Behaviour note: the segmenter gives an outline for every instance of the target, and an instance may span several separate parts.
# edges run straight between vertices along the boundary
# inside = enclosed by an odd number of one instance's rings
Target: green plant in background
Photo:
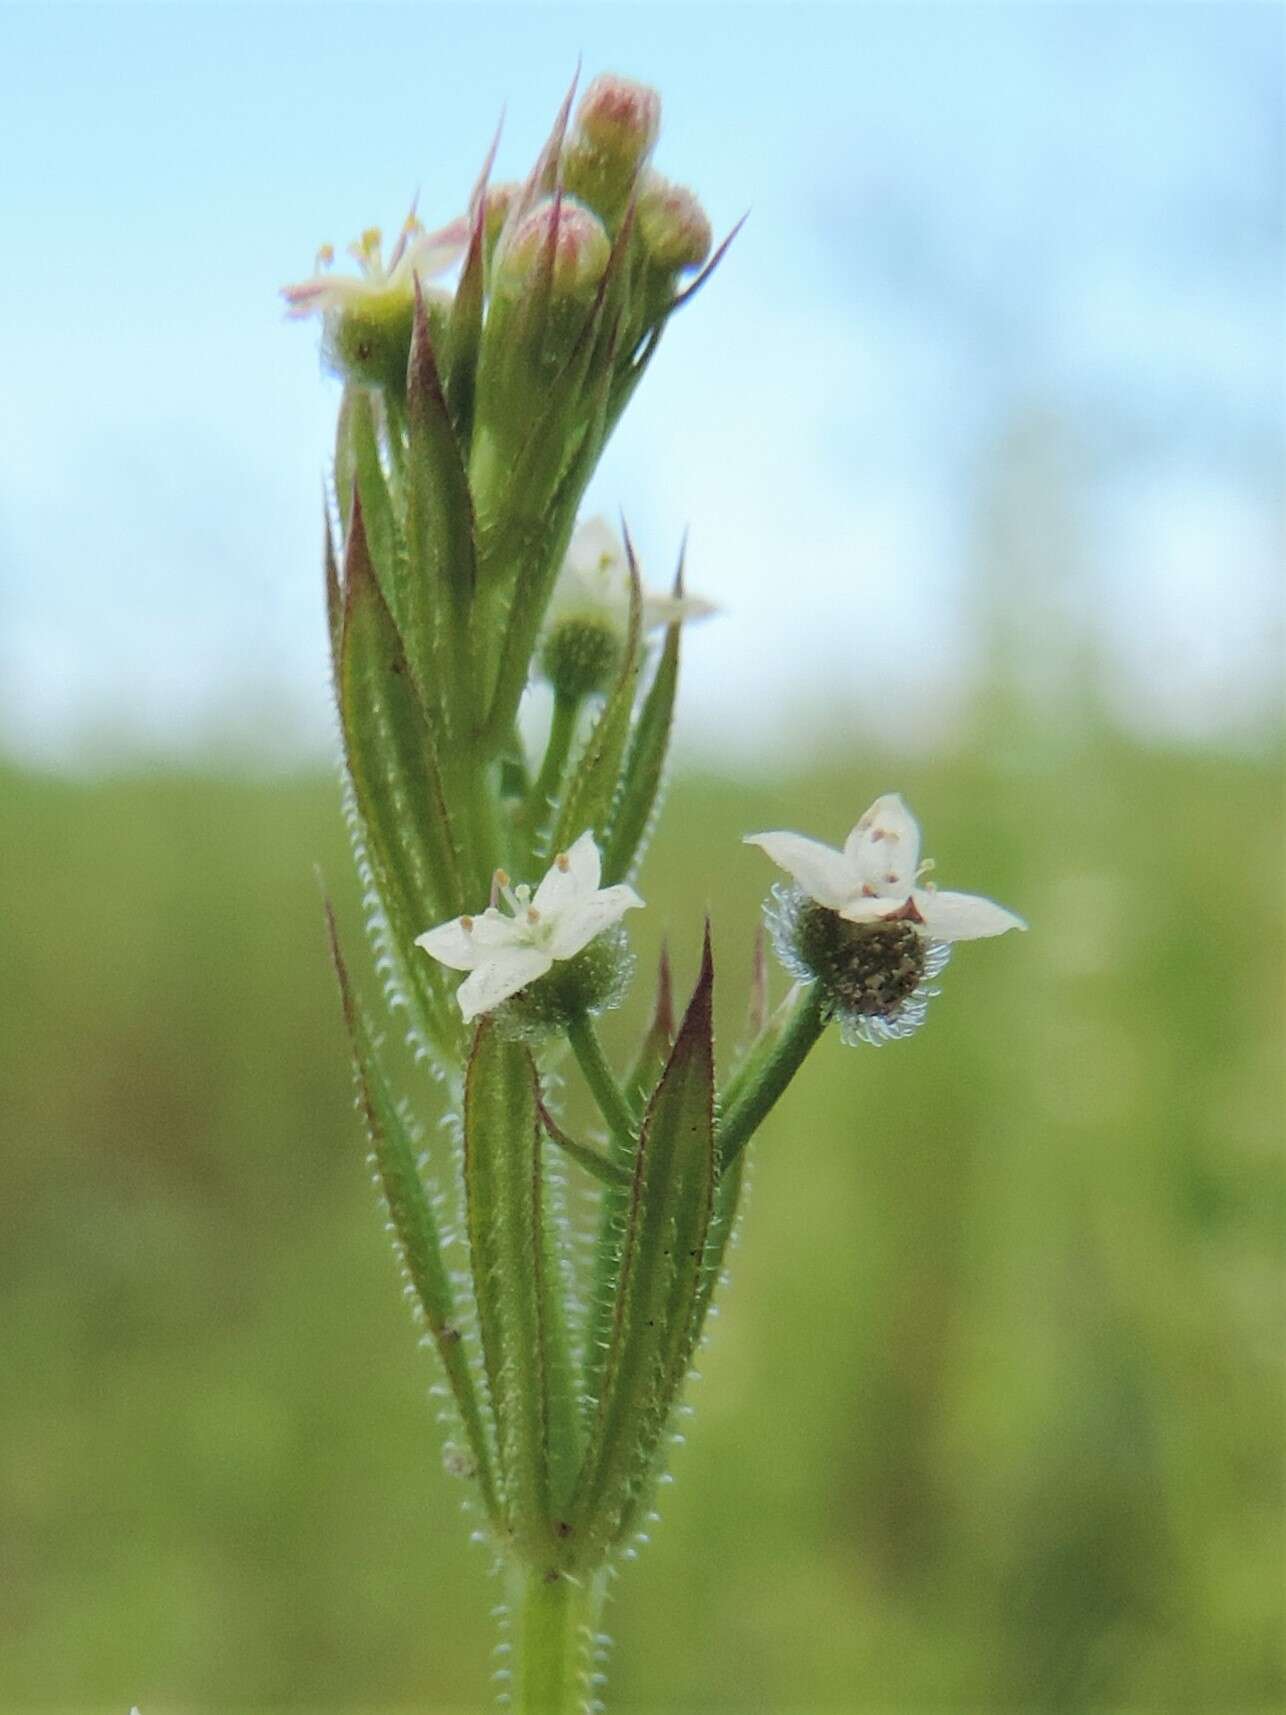
[[[375,1169],[411,1297],[446,1375],[447,1466],[467,1484],[479,1531],[507,1580],[505,1697],[518,1710],[556,1713],[597,1707],[606,1583],[640,1538],[736,1221],[748,1142],[831,1020],[850,1042],[879,1043],[915,1029],[952,943],[1022,926],[1002,907],[926,883],[915,821],[895,794],[877,799],[838,851],[786,831],[750,836],[792,879],[775,889],[766,914],[776,948],[796,984],[770,1017],[761,962],[753,985],[749,1042],[720,1081],[712,1033],[713,954],[707,929],[696,987],[676,1028],[666,964],[632,1067],[618,1074],[598,1041],[595,1017],[625,1001],[634,972],[623,918],[644,905],[632,882],[657,812],[677,688],[682,625],[710,608],[685,592],[682,562],[669,595],[645,591],[632,544],[595,520],[576,528],[583,491],[671,316],[711,273],[709,226],[695,198],[652,172],[660,100],[643,87],[609,76],[591,84],[570,126],[571,96],[523,185],[475,187],[466,216],[431,234],[410,218],[386,266],[376,231],[353,246],[360,276],[318,275],[285,294],[296,314],[321,313],[327,357],[346,382],[336,442],[335,515],[327,519],[326,590],[349,808],[377,960],[390,1010],[406,1020],[423,1078],[399,1094],[331,932]],[[604,1141],[568,1134],[558,1096],[569,1055],[597,1106]],[[519,712],[530,684],[543,681],[553,698],[544,744],[532,759]],[[582,1233],[568,1214],[565,1172],[598,1186],[594,1230]],[[459,264],[453,292],[426,283]]]

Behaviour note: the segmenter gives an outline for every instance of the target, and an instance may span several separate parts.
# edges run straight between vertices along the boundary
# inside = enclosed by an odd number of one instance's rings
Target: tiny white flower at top
[[[867,923],[895,919],[911,922],[927,938],[945,944],[987,937],[1028,926],[1020,917],[985,897],[942,890],[921,881],[926,867],[920,860],[920,829],[899,794],[889,794],[879,797],[859,819],[840,851],[794,832],[780,831],[746,836],[745,842],[759,847],[815,901],[851,923]]]
[[[609,623],[613,629],[624,633],[628,618],[630,595],[629,563],[623,543],[601,515],[580,523],[569,546],[547,612],[545,627],[549,630],[570,619],[592,618]],[[713,603],[696,596],[674,596],[643,587],[642,625],[645,631],[702,618],[718,611]]]
[[[469,239],[469,221],[462,216],[435,232],[428,232],[412,210],[402,228],[386,267],[384,262],[380,229],[370,228],[347,249],[360,268],[358,276],[330,274],[335,252],[329,244],[319,251],[314,275],[301,283],[281,288],[291,317],[348,311],[383,295],[411,298],[415,275],[424,282],[445,272],[462,256]]]
[[[591,833],[585,831],[565,854],[561,852],[533,894],[527,885],[512,886],[504,871],[496,871],[497,892],[508,908],[508,916],[494,905],[477,916],[461,916],[417,936],[416,945],[448,968],[470,972],[456,995],[465,1022],[489,1011],[549,971],[555,962],[572,958],[631,909],[644,905],[634,889],[624,883],[600,889],[601,858]]]

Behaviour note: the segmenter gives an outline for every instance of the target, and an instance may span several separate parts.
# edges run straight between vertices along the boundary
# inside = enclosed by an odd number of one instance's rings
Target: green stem
[[[510,1709],[513,1715],[583,1715],[594,1697],[592,1678],[596,1669],[597,1637],[607,1581],[602,1573],[582,1581],[557,1572],[523,1567],[509,1572],[512,1680]]]
[[[601,1183],[622,1189],[631,1183],[631,1174],[627,1168],[618,1164],[591,1147],[580,1143],[569,1135],[557,1122],[542,1103],[540,1109],[541,1117],[547,1137]]]
[[[720,1172],[726,1172],[779,1098],[824,1030],[829,1018],[821,984],[814,982],[803,991],[792,1013],[759,1056],[753,1053],[729,1092],[729,1101],[718,1126]]]
[[[561,785],[574,735],[582,699],[556,695],[548,741],[538,777],[531,789],[521,816],[521,825],[531,841],[550,811]]]
[[[586,1013],[568,1022],[567,1033],[572,1049],[604,1119],[617,1140],[633,1154],[635,1137],[634,1124],[629,1105],[604,1055],[591,1020]]]

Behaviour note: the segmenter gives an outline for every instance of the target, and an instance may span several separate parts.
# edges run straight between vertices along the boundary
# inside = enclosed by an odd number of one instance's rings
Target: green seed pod
[[[831,1014],[839,1021],[844,1041],[878,1043],[910,1034],[923,1022],[928,1000],[938,991],[925,985],[945,967],[951,948],[924,935],[915,923],[905,918],[854,924],[812,899],[798,887],[778,883],[764,912],[781,963],[802,983],[818,982]]]
[[[414,326],[415,304],[413,291],[393,290],[369,294],[344,309],[327,315],[323,351],[330,366],[346,379],[385,389],[400,398],[406,391],[408,363]],[[431,338],[440,345],[444,342],[450,301],[446,293],[425,290],[423,297]]]
[[[556,962],[550,971],[502,1004],[493,1014],[498,1029],[506,1038],[535,1041],[564,1030],[572,1019],[613,1009],[622,1004],[637,965],[623,924],[617,924],[600,934],[571,959]]]
[[[616,677],[622,658],[624,640],[620,632],[604,619],[588,614],[569,617],[556,625],[545,637],[539,661],[540,671],[559,697],[578,703],[583,697],[603,693]]]

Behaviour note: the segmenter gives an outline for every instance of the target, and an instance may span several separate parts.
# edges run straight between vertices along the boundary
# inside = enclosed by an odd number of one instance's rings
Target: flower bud
[[[574,1019],[619,1007],[625,996],[637,965],[623,924],[617,923],[597,936],[572,958],[556,962],[549,972],[504,1001],[493,1013],[498,1029],[510,1039],[536,1042],[564,1030]]]
[[[710,252],[712,236],[709,220],[695,195],[685,187],[675,184],[649,169],[640,191],[637,208],[638,230],[644,247],[654,265],[669,272],[696,267],[705,261]]]
[[[546,633],[539,661],[540,671],[557,695],[574,702],[605,691],[618,671],[623,650],[623,635],[606,618],[588,614],[569,616]]]
[[[543,199],[523,217],[495,256],[495,289],[499,293],[515,298],[535,284],[546,267],[552,238],[552,290],[555,298],[588,297],[601,280],[610,258],[610,243],[600,220],[588,209],[569,197]]]
[[[654,146],[660,127],[660,98],[654,90],[609,73],[597,77],[587,90],[578,110],[576,131],[562,159],[563,182],[570,191],[594,209],[614,231],[640,172]]]
[[[655,146],[660,127],[661,107],[659,94],[650,87],[606,72],[595,78],[585,92],[576,115],[578,140],[597,152],[605,161],[615,164],[623,175],[630,176]]]
[[[778,958],[799,982],[818,982],[845,1041],[877,1043],[910,1034],[923,1021],[928,1001],[937,991],[924,985],[945,967],[951,949],[928,938],[905,916],[854,924],[818,903],[795,885],[776,884],[764,913]]]

